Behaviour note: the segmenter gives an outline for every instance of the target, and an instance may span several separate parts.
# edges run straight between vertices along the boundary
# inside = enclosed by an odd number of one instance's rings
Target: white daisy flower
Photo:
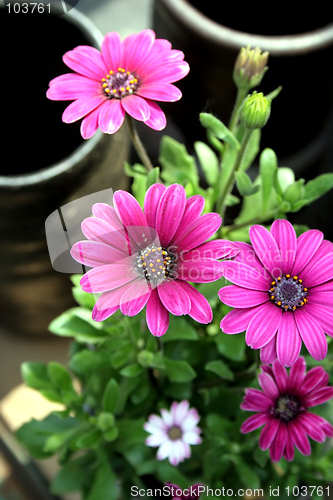
[[[200,436],[201,430],[197,425],[200,419],[197,409],[189,408],[189,402],[185,400],[178,403],[173,401],[170,411],[161,408],[161,414],[162,418],[154,414],[149,416],[148,421],[144,425],[144,429],[152,435],[146,439],[145,444],[152,447],[159,447],[157,453],[157,459],[162,460],[168,457],[170,463],[175,467],[186,458],[190,458],[191,454],[190,445],[200,444],[202,440]]]

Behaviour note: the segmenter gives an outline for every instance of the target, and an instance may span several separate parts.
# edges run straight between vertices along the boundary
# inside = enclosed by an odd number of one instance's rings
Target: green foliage
[[[221,121],[211,114],[207,113],[200,113],[200,116],[199,116],[201,124],[213,134],[214,134],[216,138],[221,139],[228,143],[237,149],[239,149],[240,145],[237,139],[231,131]]]

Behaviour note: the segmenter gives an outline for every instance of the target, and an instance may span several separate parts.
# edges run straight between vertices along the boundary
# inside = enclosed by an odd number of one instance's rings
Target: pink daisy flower
[[[329,376],[322,367],[314,367],[306,374],[306,364],[303,357],[299,357],[290,370],[289,377],[285,368],[276,360],[271,367],[265,365],[261,367],[262,372],[259,376],[259,384],[264,392],[251,388],[247,389],[241,408],[248,411],[259,412],[245,421],[241,427],[241,433],[248,433],[264,425],[260,436],[259,445],[262,450],[270,449],[270,455],[273,462],[278,462],[283,455],[287,461],[292,461],[294,457],[294,445],[304,455],[311,455],[311,448],[308,436],[318,442],[323,443],[327,437],[333,437],[333,427],[323,418],[308,411],[309,408],[324,403],[333,397],[333,387],[327,387]]]
[[[194,500],[198,498],[200,498],[202,490],[202,488],[198,488],[204,486],[201,484],[196,484],[187,488],[183,490],[178,486],[167,481],[166,486],[170,487],[170,492],[172,496],[172,500]]]
[[[76,261],[93,268],[80,281],[83,291],[101,293],[93,309],[93,320],[103,321],[119,309],[124,315],[133,316],[137,314],[147,305],[146,313],[147,325],[153,335],[160,336],[167,331],[169,324],[169,312],[177,316],[187,314],[200,323],[209,324],[212,319],[212,311],[208,302],[189,282],[199,283],[215,281],[222,277],[222,265],[217,259],[235,256],[239,250],[235,244],[223,240],[205,241],[213,235],[221,225],[221,217],[215,213],[200,215],[204,207],[204,198],[199,195],[193,196],[187,200],[185,190],[181,185],[174,184],[167,188],[161,184],[155,184],[148,189],[144,202],[144,212],[132,195],[124,191],[117,191],[114,195],[114,208],[108,205],[99,203],[93,206],[92,210],[94,217],[87,218],[82,224],[82,231],[89,240],[76,243],[70,253]]]
[[[119,34],[115,32],[108,33],[103,40],[100,51],[90,46],[79,46],[64,54],[63,61],[74,72],[58,76],[50,82],[47,97],[52,100],[74,100],[63,113],[62,120],[66,123],[72,123],[84,117],[81,126],[81,134],[84,139],[91,138],[99,126],[103,133],[113,134],[120,128],[127,113],[136,120],[142,121],[155,130],[162,130],[166,125],[166,118],[162,110],[154,101],[174,102],[180,99],[182,95],[179,89],[171,84],[185,77],[189,71],[189,65],[184,60],[183,52],[171,49],[171,43],[163,39],[155,39],[155,33],[148,29],[136,34],[132,34],[121,41]]]
[[[146,439],[145,444],[152,447],[159,447],[157,453],[157,460],[163,460],[167,457],[172,466],[176,466],[191,456],[191,452],[190,445],[195,445],[199,444],[203,441],[200,436],[201,430],[197,425],[200,419],[197,409],[189,408],[189,402],[184,400],[179,403],[173,402],[170,411],[161,408],[162,418],[154,414],[149,416],[148,421],[144,425],[144,429],[152,435]]]
[[[261,359],[263,363],[270,364],[277,358],[283,366],[291,366],[298,358],[303,341],[311,356],[317,360],[323,360],[327,353],[327,344],[325,333],[333,337],[333,310],[331,306],[333,298],[333,243],[323,239],[323,233],[317,230],[310,230],[304,233],[297,239],[293,226],[286,220],[277,220],[272,224],[270,232],[262,226],[257,225],[250,227],[250,238],[252,245],[237,242],[240,252],[233,262],[224,261],[224,276],[234,284],[221,289],[219,293],[220,300],[235,309],[227,314],[221,321],[221,330],[229,335],[246,331],[245,343],[254,349],[261,349]]]

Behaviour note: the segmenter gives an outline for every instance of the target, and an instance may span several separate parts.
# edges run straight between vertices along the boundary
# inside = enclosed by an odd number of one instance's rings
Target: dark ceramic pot
[[[129,188],[123,172],[123,162],[128,158],[129,144],[127,134],[122,130],[112,136],[102,134],[100,130],[87,142],[82,139],[79,130],[79,123],[68,125],[61,122],[61,113],[69,103],[49,101],[45,96],[49,80],[70,70],[62,63],[62,54],[78,45],[99,46],[102,36],[89,19],[74,9],[65,15],[60,16],[54,6],[50,14],[9,14],[4,8],[0,9],[0,30],[2,38],[2,47],[7,46],[4,55],[3,70],[9,77],[1,80],[4,88],[0,95],[9,97],[2,102],[2,120],[5,125],[2,135],[2,158],[0,166],[0,324],[13,333],[44,334],[51,320],[73,305],[69,275],[56,272],[51,265],[45,235],[45,220],[53,212],[63,205],[77,198],[109,188],[114,190]]]
[[[332,131],[333,75],[330,62],[333,56],[333,24],[327,25],[328,19],[324,11],[295,19],[285,15],[284,9],[274,9],[274,14],[270,15],[263,9],[253,8],[253,14],[245,15],[236,4],[221,8],[220,1],[203,2],[199,0],[154,0],[153,27],[158,38],[167,38],[175,48],[183,50],[190,65],[190,74],[177,84],[184,94],[174,113],[172,105],[163,107],[170,114],[185,133],[190,148],[194,140],[204,139],[205,135],[197,117],[201,111],[210,111],[227,124],[231,113],[236,92],[232,77],[233,67],[240,48],[249,45],[270,51],[269,68],[259,88],[267,94],[281,84],[284,89],[272,105],[272,118],[262,132],[262,147],[272,147],[280,158],[286,159],[297,170],[304,170],[316,161],[330,140]]]

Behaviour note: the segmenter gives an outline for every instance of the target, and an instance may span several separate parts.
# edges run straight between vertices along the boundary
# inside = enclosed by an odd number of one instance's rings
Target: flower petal
[[[211,322],[213,318],[212,310],[210,305],[206,298],[195,288],[190,284],[184,281],[178,280],[177,284],[183,288],[189,297],[191,302],[191,307],[188,313],[191,318],[198,322],[202,324],[207,324]]]
[[[102,293],[96,302],[93,310],[92,317],[96,321],[101,321],[112,314],[119,309],[120,300],[126,289],[132,285],[129,283],[126,284],[108,292]]]
[[[316,321],[322,328],[324,332],[333,337],[333,312],[331,307],[326,307],[317,303],[312,303],[312,301],[306,304],[306,310]]]
[[[172,450],[172,442],[169,440],[167,440],[160,446],[157,452],[156,458],[159,460],[163,460],[169,456]]]
[[[288,431],[286,443],[284,452],[283,453],[284,458],[288,461],[293,461],[294,457],[295,450],[294,449],[294,443],[290,435],[288,423],[287,424],[287,431]]]
[[[145,100],[149,108],[150,115],[149,117],[144,123],[148,126],[154,130],[159,131],[163,130],[166,126],[167,122],[165,114],[159,106],[153,101],[149,99],[145,98]]]
[[[190,310],[191,306],[191,302],[186,292],[182,287],[178,285],[177,281],[171,280],[167,280],[157,287],[160,300],[166,309],[174,315],[178,316],[187,314]]]
[[[123,230],[124,228],[114,208],[109,205],[105,203],[97,203],[93,205],[92,210],[94,217],[101,219],[111,226],[114,229],[119,230]]]
[[[161,198],[166,189],[165,185],[157,183],[149,187],[146,193],[144,201],[144,213],[147,221],[147,225],[152,228],[155,228],[155,224],[157,208]]]
[[[271,445],[276,435],[279,430],[281,420],[273,418],[271,419],[270,419],[261,432],[261,434],[259,440],[259,445],[262,450],[264,450],[268,449]]]
[[[310,230],[300,235],[297,241],[297,247],[295,261],[292,270],[291,274],[298,275],[303,269],[314,255],[318,249],[323,239],[323,232],[316,230]]]
[[[279,219],[274,221],[272,225],[270,230],[271,234],[274,238],[277,244],[281,254],[281,265],[282,273],[286,274],[290,272],[293,266],[296,254],[297,242],[297,238],[295,230],[292,224],[288,221],[283,219]]]
[[[251,432],[256,429],[267,423],[272,417],[267,413],[258,413],[260,414],[253,415],[246,420],[242,425],[240,429],[240,432],[245,434]]]
[[[150,69],[149,74],[143,78],[143,84],[159,82],[172,83],[177,81],[183,78],[188,74],[190,69],[188,63],[183,60],[177,60],[168,62],[164,64],[159,64],[154,67]]]
[[[256,315],[253,317],[248,327],[245,338],[247,344],[254,349],[260,349],[270,341],[275,335],[279,327],[282,315],[282,310],[271,303],[267,303],[258,307],[260,308]]]
[[[124,121],[125,116],[125,112],[120,102],[120,100],[116,99],[106,100],[100,107],[99,126],[103,133],[112,134],[116,132],[120,128]]]
[[[231,307],[240,308],[244,308],[253,307],[264,303],[269,300],[268,293],[254,290],[250,290],[236,285],[230,285],[223,288],[219,290],[218,294],[221,301],[227,305]]]
[[[84,265],[89,267],[93,267],[102,266],[106,264],[111,264],[119,261],[123,261],[127,257],[124,253],[103,243],[95,241],[91,241],[83,240],[85,241],[78,242],[74,244],[70,252],[72,257],[77,261]]]
[[[101,95],[95,96],[90,97],[80,98],[71,103],[65,110],[62,116],[62,121],[66,123],[72,123],[82,118],[87,115],[105,101],[105,97]]]
[[[302,385],[304,380],[306,368],[306,364],[304,359],[301,355],[297,360],[292,366],[289,373],[288,384],[288,391],[292,394],[298,394],[298,390]]]
[[[202,283],[215,281],[221,278],[223,273],[223,268],[221,263],[215,260],[211,259],[203,259],[198,262],[187,261],[183,261],[177,264],[176,271],[176,276],[178,279],[195,283]]]
[[[247,409],[250,411],[268,412],[274,404],[274,401],[265,394],[257,389],[248,388],[244,391],[246,392],[244,399],[244,401],[251,409]]]
[[[113,201],[115,210],[119,218],[125,227],[134,226],[138,226],[143,227],[147,226],[147,221],[137,200],[129,193],[125,191],[119,190],[114,193],[114,197]]]
[[[146,313],[146,319],[148,328],[153,335],[159,337],[165,334],[169,326],[169,313],[161,302],[158,293],[156,289],[153,289],[147,304]]]
[[[259,259],[271,275],[276,278],[282,275],[282,269],[283,263],[281,260],[280,250],[273,236],[267,229],[259,225],[255,225],[250,228],[249,233],[250,239],[253,246]]]
[[[262,274],[265,270],[262,264],[259,260],[257,256],[253,247],[249,243],[241,242],[237,241],[236,244],[240,250],[240,251],[236,256],[234,260],[242,263],[259,270]],[[266,271],[267,277],[269,272]],[[270,280],[270,274],[268,278]]]
[[[101,46],[101,50],[102,56],[108,71],[112,70],[112,71],[116,70],[121,66],[122,60],[122,43],[119,34],[116,32],[111,32],[106,34],[102,42]]]
[[[303,455],[311,455],[311,448],[309,440],[307,436],[303,427],[299,425],[297,421],[291,420],[288,423],[288,428],[291,438],[295,445],[298,449]]]
[[[136,94],[142,97],[154,100],[165,102],[173,102],[177,101],[182,98],[182,93],[177,87],[170,83],[160,82],[149,82],[139,86],[137,90],[136,89]]]
[[[305,375],[304,380],[302,384],[299,389],[298,393],[300,397],[307,395],[308,393],[312,391],[318,386],[320,387],[321,383],[326,377],[327,373],[326,372],[322,367],[318,366],[313,368]]]
[[[120,230],[115,229],[109,224],[103,220],[93,217],[89,217],[82,222],[81,227],[83,232],[87,239],[92,240],[97,242],[101,242],[123,253],[123,258],[130,255],[130,248],[126,236],[125,230],[122,225]]]
[[[330,253],[322,258],[311,267],[307,267],[301,274],[303,281],[307,287],[312,287],[328,281],[333,279],[333,253]]]
[[[99,120],[100,108],[98,105],[98,107],[87,115],[83,120],[80,127],[80,132],[83,138],[85,139],[89,139],[94,135],[97,130],[99,126]]]
[[[150,115],[150,108],[145,99],[133,94],[125,97],[121,101],[122,107],[124,108],[125,112],[129,114],[133,118],[139,121],[145,121],[149,119]]]
[[[324,332],[322,328],[314,318],[304,310],[296,310],[294,314],[295,314],[295,319],[298,330],[303,341],[310,354],[313,358],[317,360],[321,360],[326,357],[328,348],[326,338]]]
[[[109,264],[92,269],[82,277],[80,284],[84,291],[98,293],[113,290],[133,280],[137,277],[131,268],[130,262],[130,258],[126,258],[123,262],[114,264]]]
[[[73,99],[92,97],[101,95],[101,88],[99,82],[74,73],[62,75],[54,79],[49,83],[50,87],[47,91],[46,95],[48,99],[53,100],[75,100]]]
[[[260,358],[262,363],[266,364],[270,364],[274,362],[277,358],[276,347],[276,336],[274,336],[264,347],[260,349]]]
[[[174,420],[174,425],[179,426],[180,426],[182,422],[185,418],[189,410],[189,402],[186,400],[184,400],[179,403],[173,403],[171,406],[171,411],[173,412]]]
[[[256,306],[256,307],[244,309],[236,309],[228,313],[222,320],[220,324],[220,327],[223,332],[227,334],[235,334],[243,332],[247,329],[250,322],[262,306]]]
[[[279,429],[270,447],[270,455],[273,462],[278,462],[281,460],[286,444],[287,440],[289,436],[286,423],[282,421],[280,425]]]
[[[63,60],[66,65],[74,71],[82,75],[95,80],[100,81],[105,76],[108,71],[104,61],[100,52],[96,48],[88,46],[78,46],[72,50],[67,52],[63,56]]]
[[[229,281],[235,284],[248,289],[266,292],[268,298],[268,292],[270,287],[271,277],[269,273],[262,266],[261,270],[245,264],[241,262],[237,262],[238,261],[234,260],[230,261],[223,261],[223,276]]]
[[[312,439],[318,442],[322,443],[326,440],[326,436],[324,432],[317,422],[313,422],[311,418],[312,417],[308,418],[310,414],[305,412],[301,414],[300,413],[297,424],[302,426],[306,434]]]
[[[123,315],[127,315],[131,317],[136,315],[144,308],[148,301],[151,293],[147,281],[140,277],[132,281],[130,287],[126,289],[120,300],[120,309]]]
[[[309,408],[310,407],[316,406],[322,404],[331,399],[332,399],[333,395],[333,387],[324,387],[320,389],[312,391],[306,395],[303,399],[304,404]]]
[[[237,255],[239,250],[237,246],[232,242],[227,241],[225,240],[218,239],[209,241],[198,246],[184,255],[183,253],[181,257],[185,260],[191,260],[196,261],[207,258],[212,259],[216,259],[229,258]]]
[[[205,204],[205,199],[200,195],[194,195],[187,200],[183,216],[176,232],[171,243],[171,244],[175,244],[178,238],[183,238],[187,232],[190,226],[195,225],[204,208]]]
[[[284,366],[290,367],[295,362],[299,355],[302,345],[302,341],[298,330],[296,326],[294,315],[293,313],[288,311],[283,313],[281,321],[277,335],[276,346],[278,359],[280,363]]]
[[[182,185],[174,184],[166,189],[163,193],[157,208],[156,214],[155,225],[160,241],[162,247],[167,248],[169,245],[179,225],[184,213],[186,202],[186,192]]]
[[[258,375],[258,380],[261,387],[265,394],[272,399],[277,399],[280,395],[280,394],[279,390],[275,381],[271,376],[266,373],[263,372]]]
[[[284,368],[280,362],[281,361],[275,361],[272,366],[273,373],[275,381],[279,390],[280,394],[284,394],[287,389],[288,381],[288,377],[286,369]]]
[[[122,65],[125,69],[135,73],[146,57],[154,43],[155,39],[155,32],[149,29],[146,29],[137,34],[130,35],[124,39],[123,44],[123,58]]]

